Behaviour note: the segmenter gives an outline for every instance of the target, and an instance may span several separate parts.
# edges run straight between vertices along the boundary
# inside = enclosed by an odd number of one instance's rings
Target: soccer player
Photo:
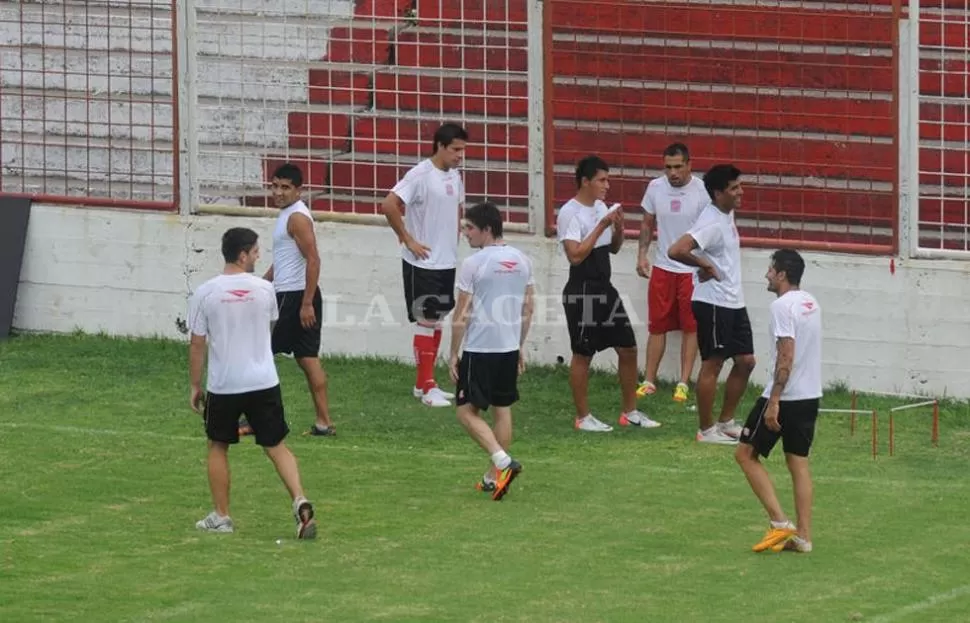
[[[736,459],[769,517],[770,527],[761,541],[753,547],[754,551],[789,549],[800,552],[812,551],[811,528],[812,485],[808,457],[812,445],[822,390],[821,376],[822,312],[817,300],[810,294],[799,288],[806,263],[795,250],[783,249],[774,252],[766,275],[767,289],[778,297],[770,306],[770,339],[772,343],[768,382],[764,391],[749,414],[736,451]],[[783,449],[793,485],[798,528],[788,520],[780,505],[770,478],[758,455],[767,458],[780,437],[783,442]]]
[[[302,183],[302,173],[298,167],[289,163],[280,166],[274,173],[271,184],[274,202],[280,210],[273,233],[273,263],[263,277],[274,284],[279,311],[279,319],[274,328],[272,336],[272,353],[292,354],[305,376],[314,404],[316,414],[315,423],[306,433],[317,436],[334,436],[336,432],[329,414],[326,375],[319,358],[322,322],[322,298],[318,284],[320,265],[312,216],[307,206],[300,198]]]
[[[402,246],[402,274],[408,318],[414,327],[413,346],[417,367],[413,396],[429,407],[448,407],[454,395],[439,388],[434,377],[434,368],[441,341],[441,322],[454,307],[454,289],[461,216],[465,195],[463,180],[457,167],[461,164],[468,138],[466,130],[459,125],[447,123],[438,128],[433,137],[431,156],[410,169],[389,193],[382,203],[384,214]]]
[[[213,532],[231,533],[235,529],[229,513],[230,474],[228,460],[228,448],[239,441],[237,423],[241,415],[245,414],[255,436],[256,443],[263,447],[291,496],[298,539],[313,539],[317,533],[313,507],[304,495],[296,459],[284,442],[289,430],[285,420],[279,380],[271,348],[271,324],[279,318],[273,286],[252,274],[259,256],[258,236],[253,230],[232,227],[222,237],[222,253],[226,263],[223,274],[213,277],[200,286],[190,299],[188,318],[191,335],[189,353],[191,408],[203,415],[208,445],[208,475],[214,510],[196,524],[198,529]],[[207,354],[206,392],[202,388],[203,369]]]
[[[636,409],[637,363],[637,347],[634,332],[619,294],[611,283],[611,254],[619,253],[624,238],[622,209],[610,210],[603,201],[609,188],[609,169],[607,163],[596,156],[588,156],[577,163],[575,176],[578,194],[560,208],[557,220],[558,237],[569,264],[569,276],[562,292],[563,303],[571,344],[570,382],[576,411],[575,426],[577,430],[593,432],[610,432],[612,427],[595,417],[590,411],[588,400],[588,381],[590,364],[595,353],[613,347],[618,355],[618,374],[621,388],[622,410],[619,420],[620,425],[653,428],[661,425]]]
[[[743,192],[740,180],[741,172],[734,165],[722,164],[711,168],[704,176],[704,183],[711,200],[689,231],[670,247],[668,254],[672,259],[697,268],[692,297],[692,310],[697,323],[697,336],[702,363],[697,382],[697,409],[700,426],[696,438],[700,443],[735,444],[742,428],[734,421],[734,412],[745,391],[750,374],[755,366],[751,325],[745,306],[741,277],[740,237],[735,222],[734,212],[740,204]],[[727,358],[735,361],[727,379],[719,421],[715,424],[713,417],[713,408],[719,374]]]
[[[658,370],[666,349],[666,333],[673,331],[682,330],[680,382],[675,386],[673,401],[684,402],[689,398],[689,382],[697,354],[696,324],[691,307],[693,287],[693,268],[670,258],[667,253],[668,248],[688,231],[710,200],[702,180],[692,174],[688,147],[681,143],[674,143],[667,147],[662,154],[665,174],[648,183],[641,205],[645,213],[641,225],[638,251],[637,272],[641,277],[649,279],[648,292],[649,334],[646,351],[645,378],[636,391],[640,397],[655,393]],[[656,256],[652,268],[648,258],[648,251],[656,229],[658,237]]]
[[[479,490],[491,491],[493,500],[501,500],[523,467],[508,454],[512,438],[512,422],[511,405],[518,401],[517,377],[524,369],[523,346],[531,324],[534,290],[531,262],[522,252],[504,243],[502,218],[498,208],[492,202],[474,205],[466,211],[464,232],[471,247],[479,250],[462,262],[458,278],[458,301],[452,320],[450,359],[451,376],[457,387],[457,418],[472,438],[490,455],[493,467],[487,471],[478,486]],[[479,413],[492,406],[494,428],[490,428]]]

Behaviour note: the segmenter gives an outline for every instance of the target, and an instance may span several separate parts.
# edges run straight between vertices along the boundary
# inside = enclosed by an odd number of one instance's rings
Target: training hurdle
[[[932,406],[931,435],[931,441],[934,447],[938,447],[939,433],[939,399],[932,399],[922,395],[904,393],[864,392],[869,395],[883,397],[915,400],[917,401],[889,408],[888,427],[888,448],[890,457],[894,455],[895,447],[895,415],[899,412]],[[850,413],[850,435],[854,435],[856,426],[856,414],[870,414],[871,420],[872,454],[874,459],[878,452],[878,414],[876,409],[857,409],[858,392],[854,389],[851,394],[851,409],[819,409],[820,413]]]
[[[855,427],[855,419],[857,414],[869,414],[871,419],[871,448],[873,459],[875,459],[878,451],[878,422],[877,424],[878,415],[875,409],[868,410],[856,408],[856,399],[855,392],[853,392],[852,401],[852,408],[847,409],[833,408],[820,408],[818,413],[827,413],[850,414],[850,435],[854,435]]]

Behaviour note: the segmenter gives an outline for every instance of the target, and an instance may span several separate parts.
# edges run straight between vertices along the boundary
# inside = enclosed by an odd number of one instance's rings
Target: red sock
[[[442,333],[441,329],[437,328],[434,331],[434,346],[436,355],[440,350],[440,346],[442,337]]]
[[[416,333],[413,340],[414,349],[417,362],[417,373],[415,386],[425,391],[435,386],[434,375],[434,364],[437,350],[434,347],[434,336],[421,334]]]

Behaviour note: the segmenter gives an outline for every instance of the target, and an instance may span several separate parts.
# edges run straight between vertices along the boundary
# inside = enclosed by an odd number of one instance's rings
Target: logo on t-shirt
[[[806,301],[802,303],[802,306],[805,310],[802,315],[807,315],[813,312],[815,307],[812,301]]]
[[[236,290],[228,290],[225,292],[235,298],[222,298],[220,302],[227,303],[237,303],[248,302],[254,300],[254,297],[250,296],[251,290],[234,289]]]
[[[503,260],[498,262],[504,269],[499,269],[494,272],[501,273],[507,273],[518,272],[517,267],[519,263],[515,261],[511,260]]]
[[[453,185],[449,183],[445,184],[446,194],[449,196],[454,196],[454,193],[455,194]]]
[[[682,205],[680,199],[671,199],[670,204],[670,211],[674,213],[680,213]]]

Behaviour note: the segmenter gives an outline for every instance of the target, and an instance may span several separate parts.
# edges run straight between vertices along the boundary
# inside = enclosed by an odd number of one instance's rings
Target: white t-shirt
[[[405,204],[405,227],[411,236],[431,249],[429,258],[420,260],[402,245],[402,258],[409,263],[422,268],[442,270],[456,268],[459,231],[459,207],[465,203],[465,191],[462,177],[457,169],[443,171],[434,166],[430,159],[426,159],[408,171],[392,190]]]
[[[288,232],[288,224],[290,217],[296,214],[301,214],[312,221],[311,212],[301,199],[282,210],[278,216],[273,233],[273,284],[277,292],[303,291],[306,287],[306,261],[299,249],[294,238]]]
[[[733,212],[726,214],[712,204],[707,205],[688,232],[698,244],[699,250],[694,253],[709,260],[719,272],[721,280],[710,279],[701,284],[695,271],[692,300],[704,302],[721,307],[739,309],[745,306],[741,277],[741,263],[740,240]]]
[[[586,206],[573,198],[560,208],[557,218],[557,227],[558,239],[560,243],[567,240],[582,242],[593,230],[609,209],[603,201],[596,200],[593,206]],[[607,227],[594,244],[594,248],[612,244],[612,228]]]
[[[657,238],[658,244],[653,266],[670,272],[685,274],[695,272],[695,268],[672,259],[667,254],[668,249],[690,229],[703,209],[711,202],[702,179],[692,176],[688,183],[680,187],[673,187],[665,175],[651,181],[648,185],[641,203],[643,211],[656,217]]]
[[[208,345],[207,391],[216,394],[238,394],[270,388],[280,384],[271,348],[271,323],[279,318],[275,294],[272,284],[249,273],[231,275],[219,275],[203,283],[192,296],[189,303],[188,322],[192,334],[206,337]]]
[[[531,260],[518,249],[502,244],[484,247],[464,260],[459,271],[457,285],[459,290],[472,295],[471,312],[464,340],[464,350],[470,352],[487,352],[502,353],[516,351],[520,346],[522,311],[527,286],[534,285]]]
[[[818,398],[822,396],[821,364],[822,338],[821,309],[816,299],[810,294],[801,290],[792,290],[773,301],[770,307],[770,338],[771,350],[767,384],[762,397],[770,397],[777,357],[776,340],[781,337],[794,337],[794,353],[792,369],[788,380],[781,396],[782,401],[791,401]]]

